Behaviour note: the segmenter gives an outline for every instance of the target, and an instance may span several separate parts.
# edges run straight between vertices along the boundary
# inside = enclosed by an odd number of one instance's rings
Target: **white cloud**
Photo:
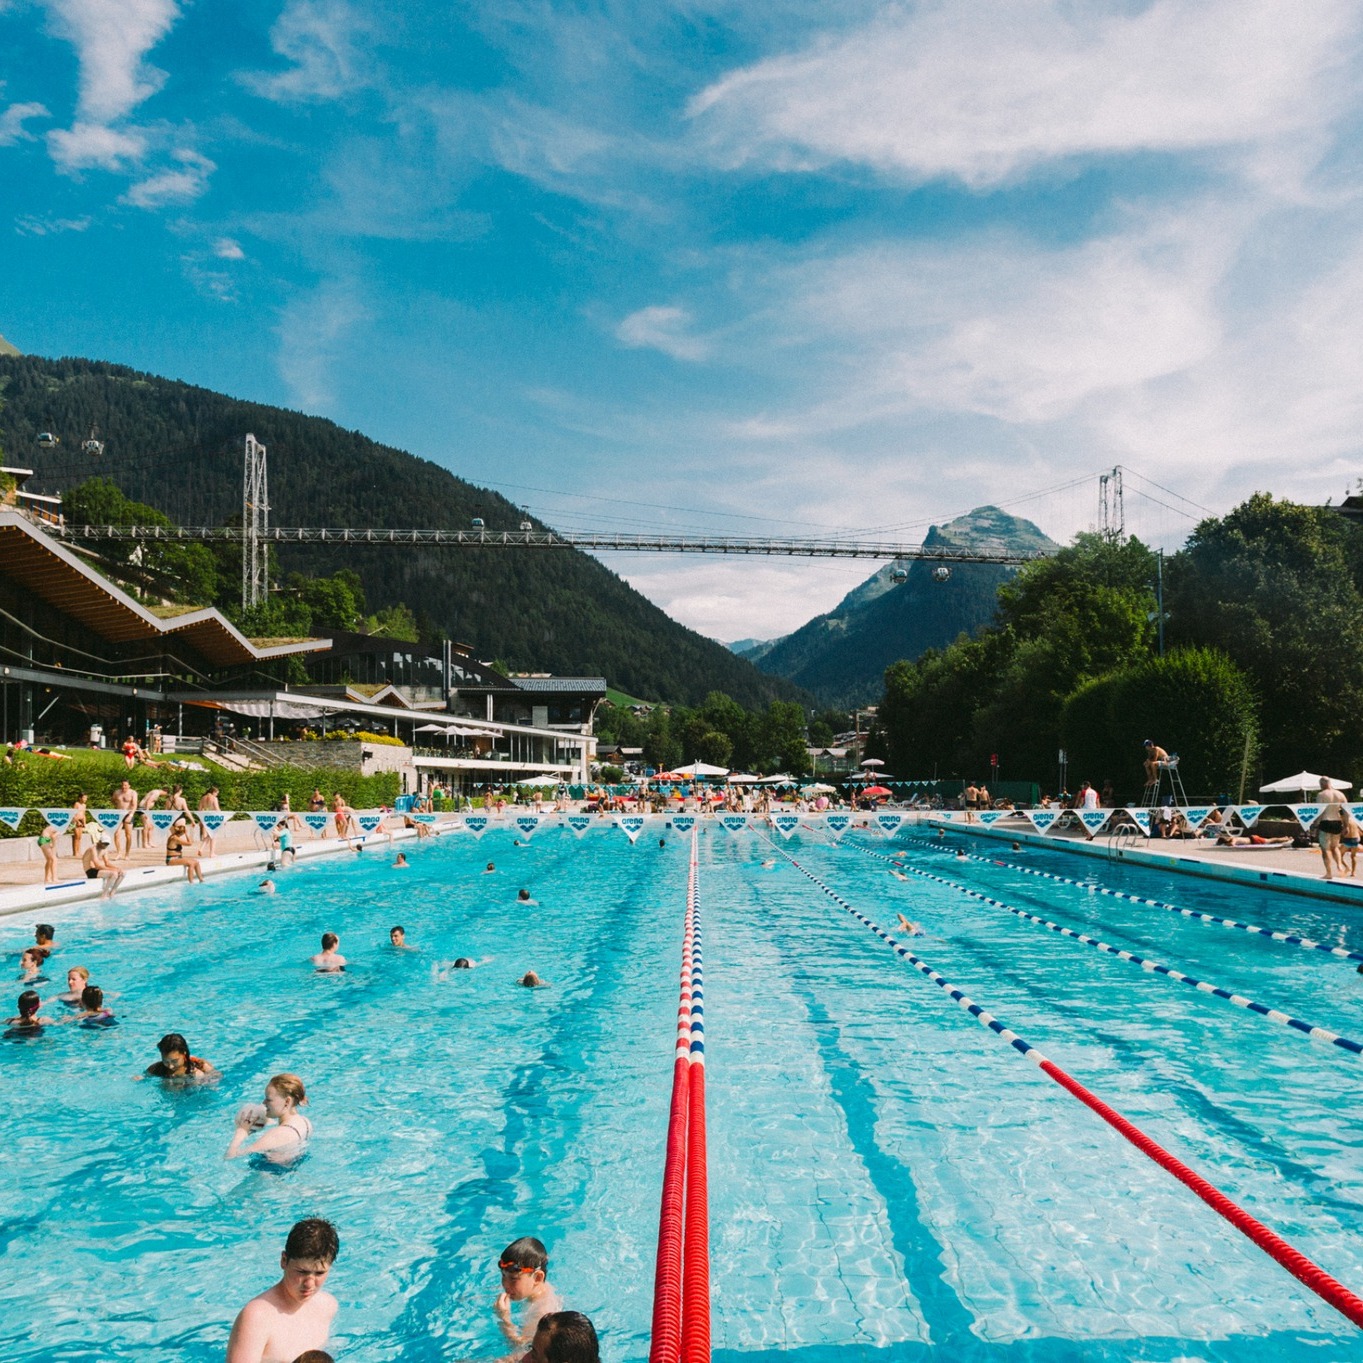
[[[24,125],[29,120],[51,117],[48,109],[40,103],[27,102],[10,105],[0,116],[0,146],[11,145],[21,140],[32,140],[35,135],[27,131]]]
[[[16,219],[15,227],[18,234],[39,237],[69,232],[85,232],[93,220],[88,216],[76,218],[41,218],[33,216]]]
[[[76,48],[80,64],[79,118],[86,122],[107,124],[122,118],[161,87],[166,75],[144,64],[145,54],[167,34],[179,14],[178,0],[46,0],[56,30]]]
[[[1056,158],[1148,150],[1181,152],[1308,139],[1309,144],[1349,98],[1349,66],[1358,53],[1360,13],[1356,0],[1156,0],[1148,5],[1069,4],[1056,0],[980,0],[970,5],[931,0],[919,6],[887,5],[877,19],[844,35],[825,38],[799,53],[767,59],[729,75],[694,98],[690,111],[720,157],[732,165],[753,161],[800,170],[851,160],[912,181],[951,176],[977,188],[991,186]]]
[[[252,73],[242,78],[249,88],[266,98],[286,102],[334,99],[364,84],[368,77],[363,40],[367,38],[368,23],[343,0],[289,0],[271,31],[272,50],[292,64],[289,70],[271,74]]]
[[[60,169],[70,172],[93,168],[115,171],[123,169],[128,162],[140,159],[146,148],[145,138],[139,133],[121,131],[103,125],[78,121],[68,130],[55,129],[47,134],[48,152]]]
[[[174,154],[180,168],[159,172],[135,184],[121,197],[120,202],[144,209],[154,209],[169,204],[182,204],[192,202],[203,194],[207,188],[209,179],[216,166],[211,160],[194,151],[183,149]]]
[[[238,242],[230,238],[224,237],[219,239],[214,243],[213,254],[219,259],[235,261],[244,260],[245,252]]]
[[[703,340],[687,334],[690,316],[685,310],[674,306],[650,306],[639,310],[624,318],[616,329],[616,337],[629,348],[654,348],[678,360],[695,361],[703,360],[709,349]]]

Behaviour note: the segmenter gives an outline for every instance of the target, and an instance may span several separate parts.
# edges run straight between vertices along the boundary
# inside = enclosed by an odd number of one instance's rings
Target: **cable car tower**
[[[242,522],[243,526],[242,585],[242,608],[249,608],[262,602],[268,594],[268,527],[267,449],[248,433],[245,440]]]
[[[1099,479],[1099,498],[1100,530],[1104,538],[1114,543],[1120,543],[1125,537],[1123,484],[1121,466],[1116,466],[1108,473],[1102,474]]]

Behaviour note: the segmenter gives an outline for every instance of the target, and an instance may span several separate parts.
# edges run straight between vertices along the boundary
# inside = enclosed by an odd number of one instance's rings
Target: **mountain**
[[[0,334],[0,355],[7,356],[17,356],[22,353]]]
[[[764,670],[798,683],[828,706],[849,707],[873,701],[880,693],[883,670],[895,660],[916,658],[929,648],[945,646],[962,632],[971,633],[994,616],[997,590],[1014,569],[986,564],[952,564],[949,580],[937,581],[932,562],[888,564],[850,592],[832,612],[819,616],[763,651],[744,654]],[[986,505],[943,526],[930,528],[923,545],[990,550],[1031,550],[1057,547],[1035,525]],[[894,574],[907,569],[907,580],[897,584]]]
[[[548,528],[502,497],[458,478],[442,467],[316,418],[101,362],[0,354],[0,446],[10,459],[35,470],[34,490],[59,491],[95,474],[113,479],[130,498],[157,507],[178,524],[220,525],[241,514],[244,436],[249,431],[268,447],[271,522],[280,525],[456,529],[482,518],[489,530],[516,529],[523,520]],[[641,698],[698,705],[711,690],[724,691],[744,705],[757,706],[772,698],[807,699],[796,686],[762,672],[716,643],[678,624],[598,561],[575,550],[454,549],[317,545],[279,547],[279,569],[325,575],[345,566],[360,574],[371,610],[405,601],[430,624],[513,669],[605,676],[613,686]],[[49,431],[60,437],[56,449],[39,448],[36,434]],[[102,454],[82,449],[97,429]]]
[[[734,654],[755,663],[763,657],[786,636],[781,636],[773,639],[765,640],[750,638],[731,642],[725,645]]]

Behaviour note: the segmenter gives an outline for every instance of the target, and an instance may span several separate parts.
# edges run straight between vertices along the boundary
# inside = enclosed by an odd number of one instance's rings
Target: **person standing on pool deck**
[[[1324,867],[1324,879],[1335,879],[1335,870],[1343,875],[1343,861],[1339,848],[1344,825],[1340,810],[1329,806],[1342,806],[1348,804],[1345,796],[1333,787],[1329,778],[1322,775],[1315,803],[1326,806],[1325,810],[1319,817],[1315,827]]]
[[[112,807],[122,815],[115,829],[114,836],[114,857],[120,860],[127,860],[131,857],[132,843],[132,822],[137,806],[137,793],[125,778],[111,797]]]
[[[339,1239],[333,1224],[320,1218],[297,1222],[289,1233],[280,1260],[282,1274],[278,1283],[246,1304],[235,1319],[228,1344],[226,1363],[288,1363],[309,1350],[321,1350],[326,1345],[337,1309],[336,1299],[322,1288],[339,1251]]]
[[[526,1236],[513,1241],[501,1254],[498,1265],[501,1276],[501,1290],[494,1302],[494,1313],[503,1336],[514,1346],[523,1347],[533,1342],[542,1317],[562,1310],[562,1301],[547,1281],[548,1254],[545,1245],[537,1238]],[[514,1302],[526,1302],[526,1311],[519,1328],[512,1317],[511,1307]]]

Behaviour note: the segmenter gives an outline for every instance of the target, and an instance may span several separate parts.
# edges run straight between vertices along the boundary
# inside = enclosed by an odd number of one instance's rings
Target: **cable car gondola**
[[[53,448],[60,444],[59,437],[53,433],[45,431],[37,434],[36,441],[39,447],[46,449]]]
[[[98,426],[92,425],[89,436],[82,444],[82,453],[92,457],[98,457],[102,455],[105,449],[103,442],[98,439]]]

